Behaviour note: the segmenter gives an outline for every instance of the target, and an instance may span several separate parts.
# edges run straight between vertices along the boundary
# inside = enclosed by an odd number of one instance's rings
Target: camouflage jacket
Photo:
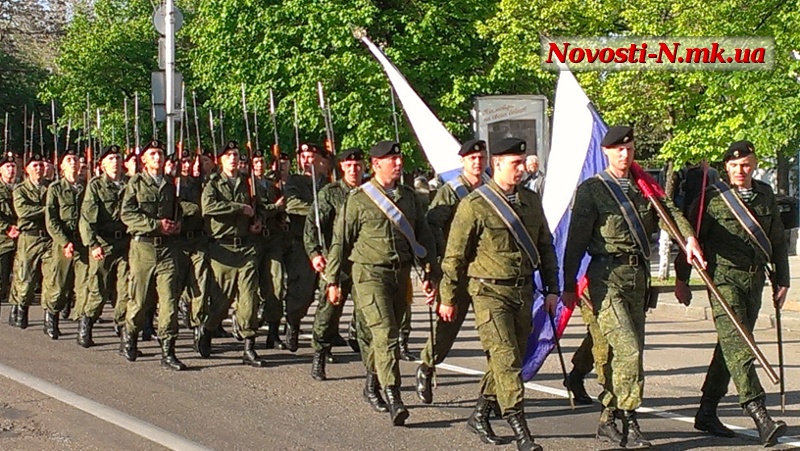
[[[201,207],[201,198],[203,186],[203,179],[192,177],[185,177],[181,176],[179,180],[180,185],[179,190],[179,194],[180,208],[182,212],[182,218],[181,233],[185,234],[188,232],[199,232],[204,230],[204,222]]]
[[[115,238],[126,234],[126,227],[120,219],[120,212],[124,183],[117,184],[104,174],[102,174],[91,179],[87,186],[80,214],[79,229],[82,241],[90,249],[102,247],[106,250],[111,244],[109,240],[119,241],[125,238]]]
[[[0,254],[15,249],[15,240],[9,237],[7,233],[10,227],[16,224],[16,215],[14,211],[13,200],[13,192],[14,186],[0,181]]]
[[[239,175],[231,179],[221,173],[212,175],[202,191],[201,206],[205,220],[207,232],[212,239],[242,238],[250,235],[249,227],[253,221],[248,217],[242,213],[246,205],[253,205],[246,177]],[[255,201],[255,217],[263,222],[265,217],[264,206],[257,195]]]
[[[426,214],[426,218],[433,234],[435,238],[437,250],[437,257],[443,258],[448,237],[451,225],[456,208],[460,201],[455,191],[450,183],[445,183],[437,192]],[[472,190],[470,183],[461,175],[457,176],[470,193]]]
[[[160,225],[160,219],[180,220],[183,216],[180,207],[176,208],[176,189],[171,177],[163,177],[160,184],[149,174],[143,172],[135,174],[126,187],[123,197],[120,216],[127,229],[128,233],[134,236],[163,236]]]
[[[410,243],[363,190],[361,186],[351,191],[337,216],[329,251],[326,272],[327,279],[333,283],[340,283],[342,270],[347,267],[346,261],[360,264],[393,267],[412,263],[415,257]],[[426,220],[424,210],[412,188],[398,183],[394,193],[393,202],[413,227],[416,240],[428,251],[421,263],[425,265],[429,264],[431,269],[431,277],[434,281],[438,279],[440,270],[436,260],[434,239]],[[373,179],[368,181],[385,194],[384,189]]]
[[[39,231],[45,231],[45,207],[47,186],[43,184],[36,186],[28,177],[26,180],[15,187],[12,194],[14,207],[17,217],[17,225],[20,232]]]
[[[319,242],[319,237],[314,214],[313,212],[307,216],[304,231],[304,244],[307,254],[312,258],[317,255],[326,255],[331,243],[333,232],[333,228],[337,212],[344,203],[349,192],[355,188],[349,186],[343,180],[339,180],[322,188],[318,194],[319,212],[319,222],[323,237],[324,243]]]
[[[310,176],[301,174],[292,174],[284,184],[285,210],[289,217],[290,223],[290,230],[292,238],[303,239],[306,217],[314,214],[314,207],[313,202],[314,198],[313,183]],[[318,181],[316,186],[318,193],[328,182],[322,177],[318,177]]]
[[[720,265],[747,268],[756,265],[765,265],[767,260],[736,217],[715,188],[710,187],[706,189],[705,206],[698,237],[709,265]],[[784,229],[773,191],[770,186],[757,180],[753,180],[754,197],[744,203],[764,230],[772,245],[772,261],[775,266],[776,283],[780,286],[789,286],[790,280],[787,245],[784,236]],[[692,269],[684,260],[678,259],[676,263],[676,276],[679,280],[688,281]],[[699,196],[690,207],[689,219],[696,225],[700,203]]]
[[[62,248],[69,243],[78,246],[83,245],[77,231],[80,217],[80,207],[84,198],[85,188],[79,181],[73,185],[64,177],[49,186],[46,197],[46,207],[45,214],[47,231],[52,238],[55,246]]]
[[[609,191],[601,180],[596,177],[591,177],[578,185],[572,209],[572,219],[569,230],[563,265],[564,269],[564,292],[576,292],[576,278],[582,259],[587,251],[592,256],[611,256],[623,254],[642,254],[615,198]],[[629,186],[628,195],[641,220],[648,238],[659,229],[659,218],[654,208],[638,188],[635,182],[631,177]],[[694,236],[693,228],[670,199],[665,198],[660,201],[675,222],[679,230],[684,237]]]
[[[472,192],[459,203],[454,215],[442,264],[443,277],[440,285],[441,301],[444,305],[455,305],[456,287],[464,278],[517,279],[532,276],[534,268],[526,253],[522,250],[503,220],[483,196],[476,192]],[[540,257],[539,268],[546,292],[558,293],[558,270],[552,238],[542,207],[540,196],[532,191],[517,189],[518,198],[516,203],[511,204],[536,246]],[[501,196],[505,196],[493,180],[487,185]]]

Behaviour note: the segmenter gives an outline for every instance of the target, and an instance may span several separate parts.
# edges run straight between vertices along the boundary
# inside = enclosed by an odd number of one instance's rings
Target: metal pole
[[[165,6],[166,12],[165,43],[165,75],[166,81],[165,85],[166,97],[165,101],[166,107],[166,145],[167,153],[170,154],[175,151],[175,132],[174,128],[175,120],[174,84],[175,58],[175,17],[174,0],[166,0]]]
[[[139,116],[139,97],[137,92],[134,97],[134,147],[134,153],[138,156],[140,145],[140,139]]]

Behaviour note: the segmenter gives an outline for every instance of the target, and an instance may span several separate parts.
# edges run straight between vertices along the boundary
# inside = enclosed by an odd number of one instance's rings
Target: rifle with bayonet
[[[253,152],[251,138],[251,134],[247,109],[245,87],[244,83],[241,84],[242,102],[242,106],[246,130],[247,143],[246,145],[248,156],[248,160],[252,165]],[[248,179],[251,201],[251,205],[255,212],[257,195],[256,183],[254,171],[250,170],[248,172]],[[256,221],[256,216],[254,215],[253,220]]]

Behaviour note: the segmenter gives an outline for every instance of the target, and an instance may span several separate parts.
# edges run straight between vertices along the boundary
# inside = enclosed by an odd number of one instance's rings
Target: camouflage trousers
[[[571,360],[573,367],[573,371],[583,376],[587,375],[594,369],[597,375],[597,383],[605,388],[607,377],[606,371],[611,367],[607,366],[610,354],[610,349],[606,340],[600,330],[595,316],[592,310],[583,300],[579,305],[581,315],[583,320],[587,327],[587,333],[579,347],[575,352]]]
[[[212,277],[207,255],[208,247],[208,242],[205,236],[199,236],[191,239],[183,237],[179,238],[176,244],[177,250],[177,269],[178,291],[181,298],[189,307],[189,322],[192,327],[197,327],[201,325],[207,314],[209,301],[208,288],[209,282]]]
[[[75,247],[73,255],[70,259],[65,257],[63,248],[54,245],[51,250],[52,255],[47,264],[43,269],[45,276],[42,283],[41,305],[44,309],[54,313],[60,312],[75,298],[76,306],[84,307],[88,293],[87,281],[88,275],[88,252],[86,248],[80,245]]]
[[[453,321],[447,323],[438,317],[435,323],[433,337],[429,337],[421,354],[421,360],[429,367],[443,362],[452,348],[459,332],[465,320],[469,309],[472,304],[472,298],[468,292],[466,283],[461,283],[456,288],[455,296],[456,306],[456,315]]]
[[[711,303],[718,339],[702,390],[703,396],[715,400],[721,399],[726,393],[731,378],[736,387],[741,405],[764,396],[765,392],[756,373],[755,357],[736,330],[733,323],[713,296],[709,293],[709,298],[713,299]],[[759,313],[765,280],[764,270],[760,268],[753,272],[727,266],[709,266],[709,273],[723,296],[728,302],[741,324],[752,334]]]
[[[287,275],[287,282],[285,302],[286,306],[286,321],[297,327],[306,315],[314,300],[314,295],[317,285],[317,274],[313,269],[301,239],[295,239],[291,244],[288,251],[285,255],[285,264]]]
[[[34,293],[37,282],[43,280],[44,275],[42,271],[49,265],[49,261],[52,257],[51,250],[52,242],[48,235],[44,237],[21,233],[17,239],[17,249],[13,264],[13,279],[9,301],[12,304],[23,306],[30,306],[34,299]]]
[[[257,264],[259,283],[259,292],[263,321],[267,323],[280,323],[284,311],[283,302],[285,284],[284,280],[285,270],[283,262],[287,246],[284,242],[289,238],[286,234],[279,232],[273,232],[270,236],[263,238],[257,246],[258,252],[258,260]]]
[[[235,315],[239,328],[239,332],[242,338],[255,337],[257,328],[258,286],[256,264],[257,260],[255,247],[251,244],[231,245],[211,242],[208,253],[213,277],[210,282],[210,288],[211,304],[205,326],[209,331],[216,331],[228,313],[235,299],[236,303]]]
[[[635,266],[593,260],[588,269],[589,288],[599,331],[606,340],[610,351],[610,357],[598,374],[602,372],[605,384],[599,399],[604,406],[609,409],[634,410],[641,406],[644,383],[643,362],[646,299],[649,286],[649,272],[643,260]]]
[[[477,279],[470,279],[468,289],[473,301],[475,316],[475,324],[478,331],[482,347],[487,359],[488,369],[482,378],[480,384],[481,395],[490,400],[496,400],[501,409],[504,418],[523,411],[524,397],[524,385],[521,377],[522,361],[532,326],[533,285],[529,283],[522,287],[503,286],[485,283]]]
[[[178,331],[178,323],[177,316],[178,306],[177,253],[174,243],[157,246],[149,243],[132,240],[129,247],[130,297],[126,314],[126,328],[129,333],[136,334],[144,328],[146,323],[146,313],[155,309],[157,303],[158,313],[158,337],[164,340],[177,339]]]
[[[105,258],[99,261],[92,258],[90,249],[88,274],[87,279],[88,292],[84,306],[75,305],[79,316],[83,315],[95,320],[101,316],[105,302],[110,300],[115,304],[114,317],[114,323],[121,325],[125,323],[127,305],[130,297],[129,293],[128,278],[129,274],[127,257],[129,244],[127,238],[112,246],[104,247]]]
[[[333,341],[338,333],[340,321],[345,302],[352,290],[352,281],[349,279],[340,283],[341,293],[341,301],[339,305],[334,305],[327,301],[326,282],[321,280],[319,291],[319,302],[315,313],[312,331],[312,347],[319,352],[323,350],[330,351],[333,345]]]

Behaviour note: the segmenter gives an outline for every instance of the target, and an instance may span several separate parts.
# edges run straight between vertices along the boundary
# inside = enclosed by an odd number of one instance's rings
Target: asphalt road
[[[480,371],[486,367],[470,315],[455,348],[439,372],[434,405],[422,405],[413,393],[414,363],[402,362],[403,395],[411,413],[406,427],[391,427],[387,415],[374,413],[362,399],[363,368],[357,355],[346,348],[335,348],[341,363],[328,365],[328,381],[318,382],[310,378],[312,350],[307,336],[297,353],[264,349],[264,336],[258,339],[260,352],[271,364],[262,370],[240,364],[241,344],[232,339],[215,341],[213,357],[204,361],[191,351],[191,333],[182,329],[177,354],[191,369],[180,374],[160,368],[156,342],[140,344],[145,356],[130,364],[117,354],[118,342],[109,323],[97,325],[95,339],[99,345],[86,351],[75,343],[76,323],[62,322],[62,339],[53,342],[42,333],[40,309],[32,308],[32,325],[24,331],[6,325],[7,306],[3,305],[0,329],[0,441],[1,450],[147,450],[170,449],[271,450],[515,449],[513,445],[496,448],[481,443],[464,426],[476,398]],[[719,411],[724,423],[742,428],[734,439],[711,438],[694,431],[691,421],[715,340],[712,322],[673,317],[657,310],[648,317],[645,400],[640,421],[646,436],[661,450],[714,449],[762,449],[753,437],[752,421],[742,414],[734,396],[726,397]],[[556,356],[552,355],[527,391],[526,411],[531,431],[546,450],[609,450],[594,438],[600,405],[569,409]],[[760,370],[772,416],[788,421],[790,438],[775,449],[800,448],[800,371],[800,333],[784,334],[788,401],[786,414],[779,414],[777,390]],[[423,305],[416,305],[412,349],[418,353],[424,343],[428,312]],[[576,316],[565,333],[563,347],[568,359],[586,332]],[[769,361],[777,362],[774,329],[758,329],[755,335]],[[492,420],[496,433],[511,437],[511,429],[500,419]],[[586,388],[594,395],[600,392],[591,375]],[[303,327],[310,331],[310,315]],[[349,319],[349,306],[342,324]]]

